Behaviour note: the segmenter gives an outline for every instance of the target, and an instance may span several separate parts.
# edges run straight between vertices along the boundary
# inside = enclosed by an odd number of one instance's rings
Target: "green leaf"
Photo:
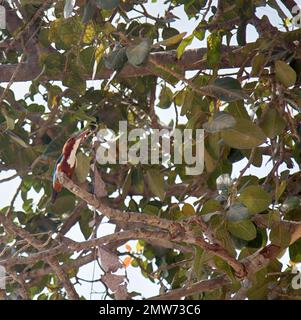
[[[77,154],[76,159],[77,157],[75,172],[79,183],[81,183],[85,182],[90,170],[90,158],[80,152],[80,153]]]
[[[212,84],[202,87],[202,89],[208,91],[210,94],[223,101],[229,102],[241,100],[246,99],[249,97],[244,93],[238,80],[230,77],[222,77],[224,78],[219,78],[215,80]]]
[[[253,58],[252,63],[252,70],[251,75],[254,76],[258,76],[263,69],[265,65],[266,61],[266,56],[260,53],[259,53]]]
[[[230,206],[226,214],[226,219],[229,221],[238,221],[248,219],[249,217],[248,209],[243,205],[238,203],[237,203]]]
[[[237,122],[234,128],[228,129],[222,131],[222,137],[226,144],[233,148],[240,149],[250,149],[260,145],[265,142],[266,138],[265,134],[263,132],[260,127],[250,121],[246,119],[236,119]]]
[[[296,73],[293,68],[290,67],[286,62],[278,60],[278,61],[275,62],[275,71],[277,80],[282,83],[285,87],[289,87],[294,85],[296,83],[297,77]]]
[[[101,9],[110,10],[115,8],[119,6],[120,4],[120,0],[95,0],[97,7]]]
[[[186,47],[190,45],[191,44],[194,37],[195,36],[191,35],[182,40],[176,51],[177,59],[180,59],[182,56]]]
[[[51,209],[51,211],[55,212],[57,214],[62,214],[69,211],[73,209],[75,204],[75,197],[72,195],[66,195],[68,196],[61,195],[63,196],[58,196],[55,203]]]
[[[201,126],[200,123],[204,121],[201,121],[206,118],[206,114],[201,111],[197,112],[195,112],[191,118],[190,116],[190,118],[186,125],[186,129],[190,129],[199,128],[200,130]]]
[[[206,28],[204,28],[208,25],[207,24],[206,22],[201,21],[198,26],[197,26],[193,32],[193,34],[198,40],[203,41],[205,37],[206,32]]]
[[[6,110],[5,108],[2,108],[2,113],[4,116],[6,121],[7,129],[12,130],[16,129],[15,128],[15,119],[12,118]]]
[[[143,173],[141,169],[142,168],[137,168],[133,170],[132,175],[132,181],[135,188],[139,193],[143,194],[144,192],[144,178]]]
[[[143,206],[143,212],[150,215],[158,215],[160,209],[156,206],[148,204],[148,206],[147,204],[144,208]]]
[[[93,218],[93,212],[88,209],[86,209],[82,211],[79,222],[80,229],[86,240],[89,238],[92,233],[92,227],[90,226],[90,222]]]
[[[27,222],[27,226],[29,229],[29,231],[31,231],[35,230],[35,232],[48,232],[50,231],[55,232],[56,230],[57,225],[54,221],[49,218],[48,217],[39,215],[40,216],[34,216],[33,219],[32,218],[28,224]]]
[[[290,197],[286,198],[281,207],[281,211],[285,212],[286,213],[292,210],[299,208],[300,204],[300,200],[299,197],[295,196],[288,196]]]
[[[249,120],[250,120],[250,117],[244,105],[244,101],[240,100],[240,101],[231,102],[225,110],[230,114],[236,118],[243,118]]]
[[[271,242],[276,245],[281,246],[279,247],[285,248],[290,244],[291,238],[291,231],[288,225],[286,224],[282,224],[281,222],[277,222],[275,226],[272,227],[269,237]]]
[[[165,86],[163,87],[162,87],[159,98],[159,102],[158,107],[162,109],[167,109],[170,107],[173,100],[173,93],[169,87]]]
[[[127,175],[122,186],[122,195],[124,199],[128,194],[130,189],[130,188],[132,184],[132,170],[129,170]]]
[[[239,26],[237,32],[237,42],[239,45],[240,46],[245,46],[246,44],[246,34],[247,24],[244,22],[242,22]]]
[[[256,236],[257,233],[256,228],[253,223],[249,220],[240,220],[238,221],[229,221],[227,225],[228,229],[229,232],[236,237],[247,241],[253,240]]]
[[[49,143],[45,149],[43,153],[43,155],[47,157],[49,156],[53,156],[58,154],[61,150],[63,146],[64,141],[64,137],[61,135],[59,135]]]
[[[267,209],[271,203],[272,199],[269,193],[268,193],[263,189],[259,186],[257,186],[253,185],[253,186],[246,187],[241,193],[238,199],[242,203],[248,208],[249,212],[249,213],[254,214],[259,213]]]
[[[67,19],[59,20],[58,24],[56,25],[55,34],[54,34],[56,39],[57,37],[60,43],[59,45],[63,45],[64,48],[71,48],[72,46],[77,44],[82,32],[82,25],[80,20],[78,16],[74,16]]]
[[[207,131],[211,133],[219,132],[225,129],[228,129],[233,127],[236,125],[236,121],[234,117],[231,115],[225,112],[218,112],[216,113],[215,113],[211,122],[207,122],[203,124],[203,128]]]
[[[134,212],[139,212],[139,207],[137,203],[132,199],[129,201],[128,209],[129,207],[129,211]]]
[[[154,195],[159,197],[162,202],[163,202],[165,197],[164,182],[164,178],[163,174],[159,171],[154,169],[150,169],[149,171],[148,169],[146,176],[148,185],[151,191]]]
[[[201,211],[201,215],[205,215],[206,214],[215,212],[220,210],[221,208],[220,202],[216,200],[212,199],[210,199],[204,204]]]
[[[170,72],[163,69],[162,69],[159,65],[154,67],[154,73],[169,83],[174,86],[180,81],[170,73]],[[170,70],[178,74],[182,72],[182,71],[181,67],[176,64],[164,64],[164,67],[168,68],[168,70]]]
[[[62,82],[64,86],[68,87],[80,94],[84,94],[84,93],[86,89],[86,82],[82,77],[80,73],[76,71],[72,71],[74,72],[68,72],[65,76]]]
[[[85,24],[89,22],[93,17],[96,11],[96,7],[93,5],[93,1],[92,0],[88,0],[85,5],[84,7],[84,11],[82,19],[82,22]]]
[[[230,278],[234,285],[234,283],[238,280],[235,277],[233,269],[230,266],[226,261],[221,258],[217,256],[214,256],[214,263],[217,269],[221,271],[226,273]]]
[[[126,50],[126,55],[128,59],[129,63],[136,67],[137,67],[143,64],[146,60],[150,52],[151,48],[151,40],[149,39],[145,39],[141,41],[141,43],[137,45],[132,47],[128,47]]]
[[[52,53],[48,55],[47,56],[44,61],[45,69],[45,73],[50,77],[55,76],[61,73],[64,67],[64,58],[62,54],[58,53]]]
[[[14,133],[10,131],[6,131],[6,132],[12,140],[24,148],[28,148],[29,147],[28,145],[24,140]]]
[[[260,125],[260,126],[267,137],[271,138],[271,139],[278,135],[282,133],[282,132],[286,126],[286,122],[283,118],[275,108],[269,108],[269,110],[268,111],[264,113],[264,115],[261,120]]]
[[[190,204],[189,203],[185,203],[182,208],[182,210],[181,210],[184,215],[184,216],[189,217],[195,215],[195,211],[194,207]]]
[[[181,110],[181,116],[183,116],[187,114],[191,109],[192,108],[193,100],[195,96],[195,95],[194,91],[188,91],[185,93],[184,100]]]
[[[300,263],[301,261],[301,239],[298,239],[298,240],[291,245],[290,244],[289,250],[289,254],[290,260],[294,262],[295,263]]]
[[[91,123],[95,123],[96,122],[96,118],[88,115],[84,110],[79,110],[75,112],[74,115],[76,119],[89,122]]]

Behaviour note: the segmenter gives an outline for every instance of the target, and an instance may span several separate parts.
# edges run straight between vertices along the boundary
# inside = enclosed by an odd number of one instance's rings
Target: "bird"
[[[63,187],[58,178],[58,173],[63,172],[67,177],[71,179],[75,169],[76,165],[76,153],[82,141],[87,138],[87,137],[91,131],[90,129],[86,129],[86,130],[74,133],[64,144],[62,152],[60,156],[57,160],[55,164],[52,176],[52,194],[51,203],[54,204],[59,192],[61,192],[62,188]]]

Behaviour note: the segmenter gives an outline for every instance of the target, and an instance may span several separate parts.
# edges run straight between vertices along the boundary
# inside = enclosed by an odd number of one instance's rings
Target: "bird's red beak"
[[[80,140],[87,138],[91,132],[91,130],[89,129],[87,129],[77,134],[76,139],[77,140],[81,139]]]

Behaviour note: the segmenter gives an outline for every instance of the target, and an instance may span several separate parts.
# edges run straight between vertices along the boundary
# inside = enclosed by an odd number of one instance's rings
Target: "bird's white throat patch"
[[[71,168],[75,166],[76,162],[76,153],[80,143],[80,140],[76,140],[76,142],[75,142],[70,154],[69,158],[68,158],[67,162]]]

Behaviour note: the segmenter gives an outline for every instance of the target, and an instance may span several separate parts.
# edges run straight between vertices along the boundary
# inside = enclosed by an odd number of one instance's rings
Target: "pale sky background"
[[[158,294],[158,286],[145,279],[135,268],[129,267],[127,273],[129,280],[128,288],[130,293],[132,291],[142,292],[144,297],[149,297]],[[180,19],[170,25],[182,32],[186,32],[189,36],[200,21],[193,20],[188,20],[183,12],[183,6],[172,11]],[[6,183],[0,184],[0,208],[7,206],[10,202],[21,179],[15,179]],[[266,172],[270,171],[272,166],[271,162],[267,163],[266,157],[261,168],[257,168],[252,166],[247,170],[246,175],[251,174],[260,177],[265,176]],[[146,5],[147,11],[154,16],[163,15],[166,7],[163,0],[158,0],[157,3],[151,3]],[[266,14],[273,25],[279,27],[279,20],[273,8],[265,7],[257,11],[258,18]],[[28,91],[31,82],[21,82],[13,84],[12,88],[17,99],[21,99]],[[162,121],[166,123],[175,118],[175,114],[173,108],[166,110],[156,108],[156,111]],[[79,294],[84,296],[89,299],[92,284],[83,282],[82,285],[77,285],[76,289]],[[78,276],[91,281],[93,270],[93,262],[81,269]],[[77,241],[85,240],[76,224],[67,235]],[[233,178],[238,176],[240,171],[246,164],[248,160],[244,160],[234,165],[232,176]],[[92,295],[92,299],[102,299],[103,286],[99,283],[94,283],[94,291],[100,292]],[[112,233],[114,227],[108,224],[103,224],[99,229],[99,236]],[[253,26],[249,26],[247,31],[247,41],[255,41],[258,36]],[[195,38],[190,48],[206,47],[206,41],[201,42]],[[14,174],[13,170],[5,172],[0,172],[0,179],[8,177]],[[89,81],[87,85],[99,88],[99,81]],[[19,196],[16,202],[16,207],[21,209],[22,203]],[[31,194],[37,203],[40,196],[33,191]],[[101,277],[98,270],[93,277],[96,279]],[[282,261],[288,263],[288,254],[283,257]],[[287,170],[286,166],[282,165],[280,170]],[[135,248],[135,242],[131,241],[131,245]],[[190,72],[185,75],[189,76],[194,73]],[[296,2],[301,6],[301,0]],[[298,170],[297,166],[295,170],[290,170],[293,172]],[[5,82],[0,85],[5,87]],[[44,103],[40,98],[39,103]],[[99,266],[96,266],[97,271]]]

